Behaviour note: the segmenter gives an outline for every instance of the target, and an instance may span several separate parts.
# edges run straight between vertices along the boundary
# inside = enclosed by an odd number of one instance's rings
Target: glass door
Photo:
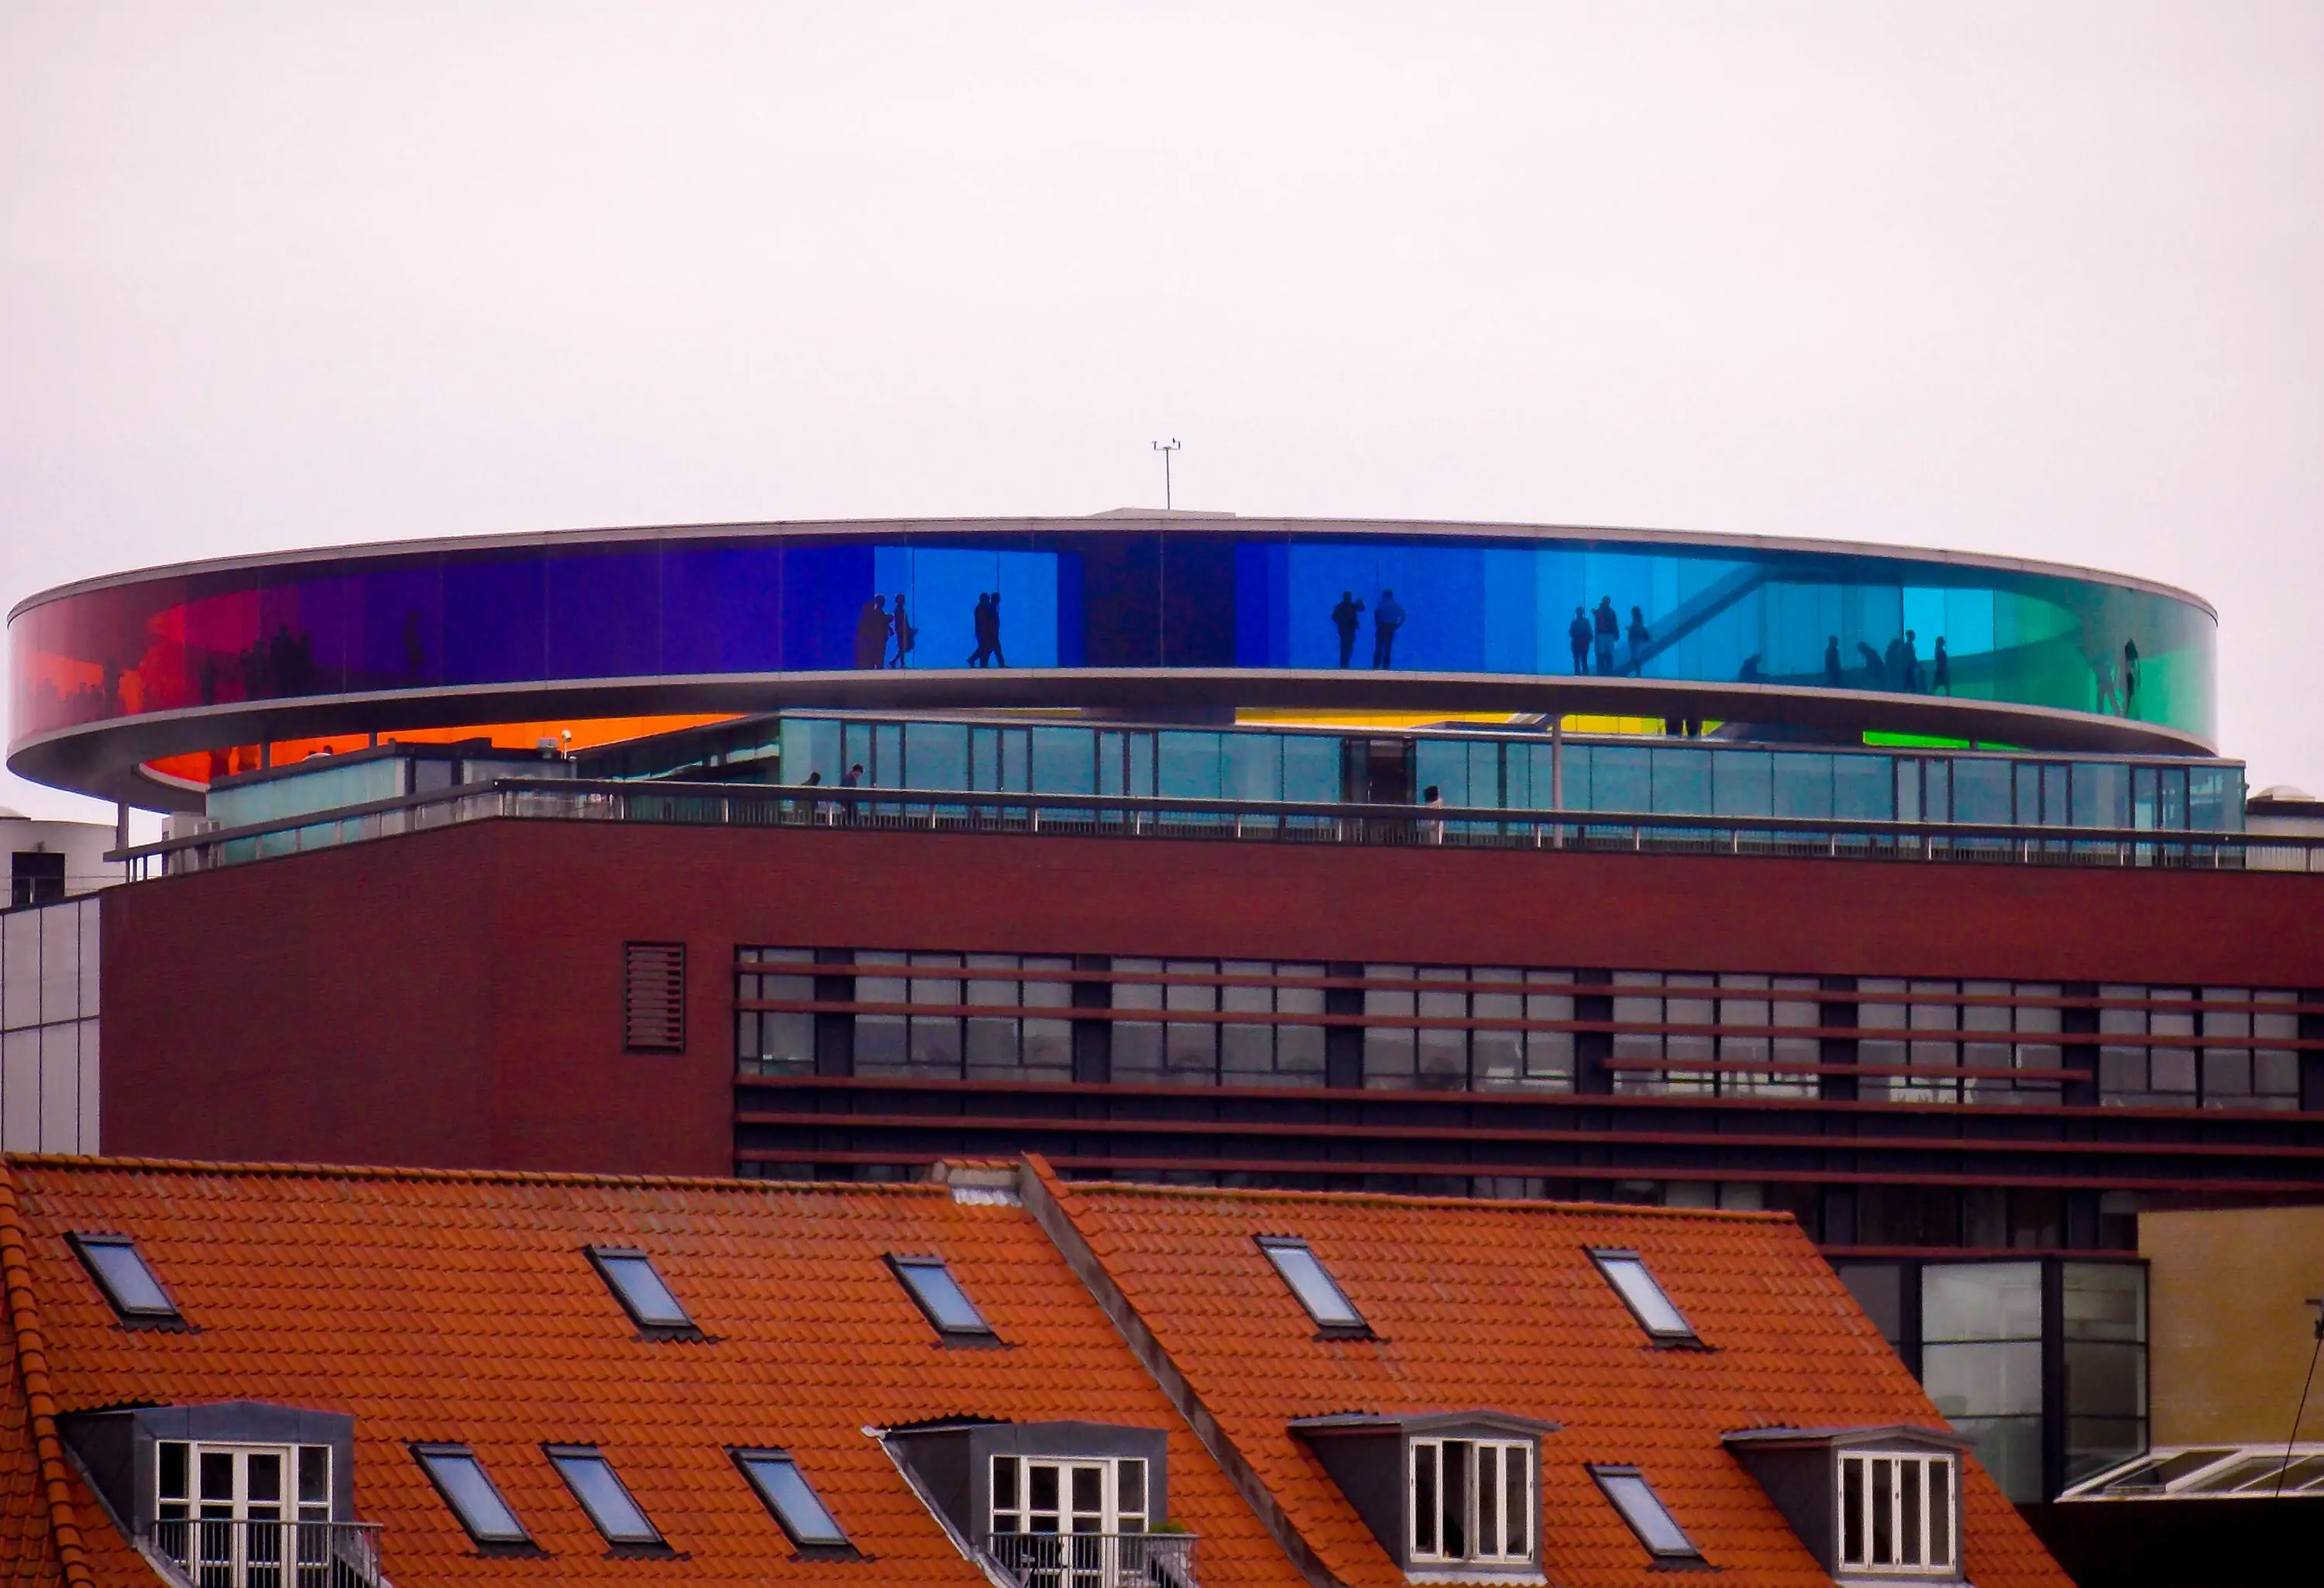
[[[286,1588],[318,1581],[327,1564],[329,1492],[327,1447],[252,1445],[162,1441],[157,1450],[156,1542],[181,1565],[198,1588]]]

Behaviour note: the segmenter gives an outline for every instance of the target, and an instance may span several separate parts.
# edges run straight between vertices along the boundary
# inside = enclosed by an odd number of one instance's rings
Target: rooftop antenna
[[[1174,438],[1166,442],[1157,440],[1152,443],[1153,448],[1163,455],[1165,466],[1166,491],[1166,512],[1173,510],[1170,455],[1182,448],[1182,444],[1177,439]]]

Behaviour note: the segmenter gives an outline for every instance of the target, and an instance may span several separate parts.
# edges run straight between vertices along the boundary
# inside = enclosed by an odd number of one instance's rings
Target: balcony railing
[[[985,1552],[1021,1588],[1195,1588],[1194,1536],[1185,1534],[1029,1533],[991,1535]]]
[[[192,1588],[382,1588],[377,1546],[380,1524],[338,1521],[195,1519],[155,1520],[145,1540],[151,1552],[167,1559]]]
[[[795,827],[1496,850],[1534,849],[2094,868],[2324,873],[2324,836],[1760,817],[1595,812],[1110,796],[517,779],[503,779],[134,846],[105,857],[127,863],[132,881],[198,871],[485,819],[543,819],[744,827]]]

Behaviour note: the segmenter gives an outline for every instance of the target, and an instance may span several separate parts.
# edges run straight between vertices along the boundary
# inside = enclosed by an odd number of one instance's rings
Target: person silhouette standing
[[[1906,692],[1920,692],[1920,674],[1915,632],[1908,629],[1903,637],[1901,651],[1902,668],[1901,688]]]
[[[892,613],[891,629],[895,644],[894,656],[888,665],[894,668],[908,667],[908,657],[916,642],[918,630],[910,624],[907,614],[905,593],[899,592],[895,596]]]
[[[867,601],[860,612],[855,639],[855,666],[859,669],[879,669],[883,663],[891,621],[885,608],[885,597],[875,596]]]
[[[986,610],[991,665],[1002,668],[1007,666],[1001,639],[1001,593],[995,591],[988,594],[986,600]]]
[[[1826,688],[1839,688],[1843,687],[1844,676],[1838,637],[1834,634],[1829,637],[1823,660]]]
[[[1384,588],[1374,609],[1375,640],[1372,667],[1378,670],[1393,667],[1392,654],[1396,634],[1406,620],[1405,609],[1395,599],[1392,589]]]
[[[1940,692],[1950,696],[1952,692],[1950,668],[1950,659],[1945,636],[1940,636],[1935,639],[1932,665],[1931,688],[1932,693]]]
[[[1644,620],[1641,606],[1633,605],[1632,618],[1627,631],[1628,649],[1628,670],[1635,674],[1640,670],[1646,659],[1645,653],[1651,642],[1651,635]]]
[[[1609,596],[1603,596],[1594,614],[1594,632],[1596,670],[1601,676],[1610,676],[1615,670],[1615,647],[1619,630],[1619,620]]]
[[[1366,609],[1365,604],[1353,598],[1351,591],[1345,590],[1329,615],[1337,632],[1339,644],[1339,667],[1345,669],[1351,666],[1353,651],[1360,627],[1360,615]]]
[[[1589,661],[1593,629],[1585,605],[1577,605],[1573,620],[1569,626],[1569,639],[1574,674],[1586,677],[1590,670]]]
[[[2135,640],[2126,639],[2123,648],[2122,669],[2122,695],[2123,715],[2129,716],[2135,715],[2135,700],[2139,679],[2139,654]]]

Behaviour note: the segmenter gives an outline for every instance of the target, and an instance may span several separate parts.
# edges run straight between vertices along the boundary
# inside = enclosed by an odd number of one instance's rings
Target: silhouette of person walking
[[[891,629],[895,643],[894,654],[888,665],[894,668],[908,667],[908,657],[917,642],[918,629],[910,624],[907,615],[905,594],[900,592],[895,596],[891,623]]]
[[[885,597],[876,596],[867,600],[860,613],[855,639],[855,666],[859,669],[880,669],[883,663],[891,621],[885,608]]]
[[[1844,686],[1844,675],[1838,638],[1836,634],[1829,637],[1824,654],[1823,663],[1826,687],[1837,689]]]
[[[998,591],[980,594],[973,616],[973,627],[977,646],[966,660],[973,667],[1006,667],[1001,639],[999,602],[1001,598]]]
[[[1360,615],[1366,609],[1365,603],[1353,598],[1351,591],[1344,590],[1329,615],[1337,632],[1339,643],[1339,667],[1345,669],[1351,666],[1353,651],[1360,627]]]
[[[1642,668],[1645,658],[1644,654],[1652,640],[1640,606],[1633,605],[1631,621],[1627,631],[1629,671],[1636,672]]]
[[[1952,693],[1949,655],[1945,636],[1940,636],[1935,640],[1932,666],[1931,692],[1941,692],[1949,696]]]
[[[1915,632],[1908,629],[1904,635],[1901,644],[1902,676],[1901,688],[1907,692],[1920,692],[1921,683]]]
[[[1396,634],[1406,620],[1406,612],[1396,600],[1391,589],[1384,588],[1374,609],[1375,642],[1372,664],[1373,669],[1386,669],[1393,667],[1392,655]]]
[[[1587,675],[1590,671],[1589,661],[1593,629],[1585,605],[1577,605],[1574,617],[1568,630],[1574,673],[1578,676]]]
[[[1619,620],[1609,596],[1603,596],[1594,614],[1594,631],[1596,669],[1600,676],[1612,675],[1615,666],[1615,645],[1619,631]]]
[[[2135,699],[2139,679],[2139,653],[2134,640],[2126,639],[2123,648],[2122,673],[2123,686],[2122,697],[2124,716],[2127,716],[2135,715]]]

